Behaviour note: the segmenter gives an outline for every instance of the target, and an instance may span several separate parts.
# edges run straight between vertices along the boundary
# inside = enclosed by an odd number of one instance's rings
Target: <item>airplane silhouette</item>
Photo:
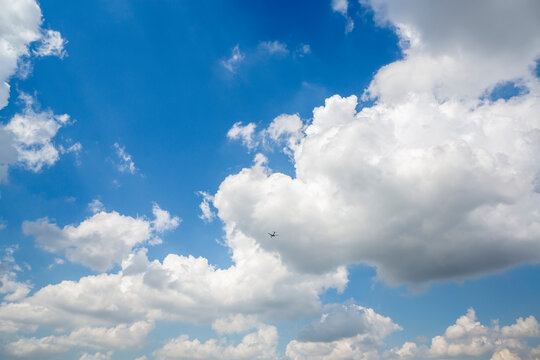
[[[271,237],[270,238],[276,237],[274,236],[278,236],[278,233],[277,235],[275,231],[273,233],[269,233],[267,234]]]

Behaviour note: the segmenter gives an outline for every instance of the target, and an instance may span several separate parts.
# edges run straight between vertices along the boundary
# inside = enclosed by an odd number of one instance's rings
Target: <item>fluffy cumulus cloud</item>
[[[239,343],[235,345],[225,339],[225,342],[213,338],[202,343],[198,339],[190,340],[186,334],[167,342],[161,349],[157,350],[153,353],[154,358],[158,360],[187,359],[185,360],[198,359],[221,359],[226,360],[277,359],[276,348],[278,340],[278,334],[276,327],[261,324],[256,332],[252,332],[245,335]]]
[[[537,15],[540,11],[540,3],[533,0],[522,0],[514,2],[484,0],[480,1],[443,1],[415,0],[407,3],[383,0],[361,0],[366,5],[372,7],[379,25],[392,27],[399,36],[404,53],[404,59],[385,66],[378,72],[369,88],[370,93],[388,102],[403,101],[411,94],[424,93],[434,95],[439,99],[477,97],[491,87],[502,81],[518,81],[526,83],[533,80],[531,69],[540,53],[540,24],[537,20]]]
[[[3,255],[0,261],[0,296],[3,296],[3,301],[17,301],[25,297],[30,291],[32,287],[30,283],[17,281],[17,273],[22,272],[22,268],[15,262],[14,254],[18,247],[16,246],[10,246],[2,249]]]
[[[88,353],[84,353],[79,359],[80,360],[110,360],[114,352],[110,351],[106,353],[97,352],[92,354]]]
[[[66,43],[66,40],[62,38],[60,32],[48,29],[50,30],[44,31],[41,41],[41,43],[34,53],[39,56],[56,56],[62,58],[67,54],[64,48]]]
[[[63,281],[31,292],[31,286],[17,281],[15,263],[3,259],[0,313],[1,348],[5,357],[65,354],[73,348],[85,349],[77,354],[85,359],[111,358],[113,350],[139,346],[158,320],[211,325],[219,337],[201,342],[186,335],[173,336],[151,355],[159,359],[230,359],[277,358],[277,329],[265,322],[322,316],[306,326],[285,349],[289,359],[403,359],[485,357],[494,360],[539,358],[540,348],[531,349],[526,340],[540,336],[539,325],[535,317],[518,318],[513,325],[481,325],[472,309],[427,345],[410,342],[384,352],[384,338],[402,328],[389,318],[354,303],[321,305],[320,295],[331,287],[343,291],[348,282],[346,264],[361,263],[376,267],[379,278],[391,284],[415,284],[448,279],[461,279],[540,261],[540,85],[530,69],[540,54],[538,2],[486,2],[414,1],[406,5],[380,0],[367,1],[380,25],[393,28],[400,38],[404,58],[379,69],[364,96],[371,99],[370,105],[359,109],[357,96],[328,98],[306,122],[297,115],[280,115],[265,129],[257,131],[255,124],[234,124],[227,137],[241,141],[248,149],[266,151],[279,145],[294,163],[294,174],[273,173],[264,154],[255,154],[255,164],[225,178],[214,195],[203,193],[202,218],[213,219],[212,204],[225,229],[224,243],[232,255],[229,268],[215,267],[206,258],[173,253],[159,259],[151,258],[145,246],[160,242],[158,235],[179,225],[180,219],[154,205],[153,218],[133,217],[105,210],[100,202],[91,203],[92,215],[79,223],[61,227],[47,218],[23,222],[23,232],[34,237],[40,247],[98,271],[108,271],[119,264],[119,271],[85,276],[76,281]],[[0,156],[4,168],[16,161],[35,171],[56,161],[59,151],[51,141],[68,118],[30,107],[0,130]],[[12,36],[2,27],[0,46],[10,43],[15,55],[0,55],[0,81],[6,81],[16,69],[17,59],[28,53],[28,45],[43,36],[39,7],[32,1],[22,0],[29,20],[12,22],[13,2],[3,24],[27,24]],[[61,37],[53,31],[35,52],[61,54]],[[496,87],[509,82],[525,90],[498,100],[489,95]],[[222,65],[233,73],[245,57],[237,45]],[[125,171],[133,173],[137,170],[125,148],[115,145]],[[348,1],[332,1],[333,9],[347,17]],[[267,231],[276,230],[280,236],[268,238]],[[54,335],[43,336],[44,329],[55,329]]]
[[[41,28],[42,20],[41,10],[38,4],[35,0],[0,0],[0,7],[2,10],[0,17],[0,109],[6,106],[9,98],[10,87],[9,82],[10,78],[15,74],[20,63],[23,57],[27,57],[31,54],[29,48],[32,43],[39,41],[38,49],[33,52],[37,55],[42,56],[54,55],[62,57],[65,53],[63,48],[65,41],[59,32],[51,30],[45,30]]]
[[[303,135],[304,124],[298,114],[282,114],[273,119],[268,128],[260,131],[256,130],[257,126],[253,123],[249,123],[243,126],[241,122],[234,123],[232,127],[228,132],[227,137],[231,140],[238,140],[250,151],[256,149],[269,149],[276,145],[284,145],[282,151],[292,156],[294,149],[298,146]]]
[[[125,324],[121,324],[111,328],[97,327],[82,327],[66,335],[52,335],[40,338],[20,338],[15,341],[7,343],[2,349],[4,356],[20,358],[42,358],[61,354],[66,352],[71,348],[75,347],[80,348],[103,349],[117,349],[136,348],[141,346],[149,331],[153,329],[153,324],[148,322],[141,321],[130,325]],[[83,354],[82,358],[91,359],[101,359],[107,355],[103,354],[95,355]]]
[[[53,165],[57,161],[62,153],[79,152],[82,147],[78,142],[66,148],[61,144],[57,145],[53,141],[59,129],[70,124],[70,118],[68,114],[56,115],[50,110],[41,110],[32,97],[23,93],[19,96],[24,105],[23,111],[14,115],[6,125],[0,124],[0,138],[2,142],[0,146],[0,182],[6,180],[8,167],[17,164],[31,171],[38,172],[44,167]]]
[[[379,359],[379,349],[384,346],[383,339],[393,332],[402,329],[389,318],[376,313],[373,309],[365,308],[352,303],[345,304],[330,304],[325,307],[325,311],[319,320],[313,322],[300,331],[296,339],[287,344],[286,354],[288,358],[296,360],[305,359],[326,359],[330,360],[347,359]]]
[[[166,211],[162,209],[155,203],[153,207],[154,220],[149,220],[145,218],[138,218],[122,215],[115,211],[107,212],[102,210],[77,225],[68,225],[61,229],[47,218],[43,218],[35,221],[24,221],[23,230],[26,235],[34,235],[39,246],[48,251],[56,253],[64,253],[68,260],[82,264],[94,270],[103,271],[111,269],[114,265],[119,263],[131,253],[134,247],[147,243],[155,244],[161,241],[156,234],[176,228],[180,222],[179,217],[173,217]]]
[[[46,220],[25,222],[24,229],[35,236],[38,243],[47,250],[64,252],[67,258],[97,269],[106,269],[122,258],[121,270],[116,273],[86,276],[77,281],[66,281],[41,288],[31,295],[24,294],[19,300],[0,304],[0,330],[12,337],[22,331],[29,333],[41,328],[52,328],[67,334],[41,338],[27,337],[16,339],[4,345],[5,351],[10,353],[48,349],[52,352],[62,352],[71,347],[89,347],[107,350],[106,346],[81,345],[70,340],[80,328],[106,330],[122,324],[152,323],[156,320],[190,322],[200,324],[212,324],[217,333],[226,335],[257,328],[256,332],[248,333],[240,344],[205,343],[201,344],[186,337],[175,339],[157,353],[164,358],[170,357],[170,348],[185,351],[222,351],[230,357],[251,358],[254,354],[267,348],[271,354],[276,341],[275,329],[260,323],[265,319],[295,319],[299,316],[313,316],[321,311],[320,294],[332,286],[342,292],[347,283],[347,272],[344,267],[321,275],[297,274],[285,267],[277,254],[264,251],[255,241],[231,229],[227,231],[227,244],[231,250],[233,265],[224,269],[213,267],[205,258],[172,254],[167,255],[162,261],[148,259],[146,248],[132,249],[135,245],[147,242],[152,232],[152,221],[140,218],[133,218],[114,213],[101,211],[78,225],[68,225],[62,229]]]
[[[407,341],[401,348],[394,348],[384,353],[384,359],[413,359],[426,358],[443,359],[452,358],[456,359],[469,358],[485,358],[489,357],[493,360],[507,360],[536,359],[537,349],[529,347],[527,339],[540,337],[540,325],[532,315],[525,319],[519,317],[514,324],[502,327],[496,322],[494,326],[490,327],[481,324],[476,318],[476,314],[473,309],[469,309],[466,314],[457,319],[454,325],[449,326],[444,334],[433,338],[430,346],[422,345]]]
[[[197,194],[201,196],[203,199],[199,206],[201,213],[199,216],[200,219],[207,222],[212,222],[216,216],[215,212],[213,211],[211,207],[211,203],[213,202],[213,196],[208,193],[204,191],[198,191]]]
[[[522,2],[519,7],[506,2],[480,3],[429,2],[417,1],[410,6],[374,1],[372,5],[379,23],[395,28],[402,41],[404,59],[384,67],[376,74],[367,94],[375,97],[373,105],[358,109],[357,96],[328,98],[323,106],[314,109],[312,119],[302,126],[294,119],[274,121],[264,132],[273,140],[281,133],[288,139],[285,150],[292,154],[295,170],[294,176],[274,172],[264,164],[258,163],[226,178],[215,195],[213,203],[223,221],[257,242],[265,249],[278,252],[287,265],[301,271],[317,274],[347,263],[363,263],[377,267],[379,277],[390,284],[419,283],[449,279],[460,279],[506,269],[520,264],[537,263],[540,259],[540,196],[540,158],[539,85],[530,68],[540,53],[540,28],[534,14],[538,13],[536,2]],[[492,100],[487,94],[496,84],[507,81],[523,84],[528,89],[516,96]],[[523,43],[494,36],[510,27],[513,38],[524,38]],[[490,19],[487,33],[480,25],[473,27],[475,18]],[[280,236],[269,240],[264,229],[278,229]],[[445,16],[444,22],[428,21],[431,13]],[[437,65],[433,72],[424,64],[428,60]],[[444,61],[459,65],[449,68]]]
[[[258,145],[258,141],[255,138],[256,130],[256,126],[253,122],[243,126],[242,122],[236,122],[233,126],[227,133],[227,138],[234,140],[240,140],[244,146],[245,146],[249,149],[252,149]]]
[[[23,0],[19,1],[5,0],[1,0],[0,7],[3,9],[0,15],[0,48],[0,109],[6,106],[9,96],[9,91],[10,87],[8,82],[10,78],[16,71],[19,58],[29,53],[28,47],[30,43],[37,41],[40,37],[41,15],[41,11],[35,0]]]

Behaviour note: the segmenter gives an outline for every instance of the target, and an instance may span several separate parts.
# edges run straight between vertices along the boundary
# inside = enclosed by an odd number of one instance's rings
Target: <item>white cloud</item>
[[[273,40],[275,41],[269,41],[261,42],[259,45],[259,49],[270,54],[271,55],[286,55],[290,52],[289,51],[286,44],[277,40]]]
[[[262,137],[267,140],[277,143],[285,142],[286,146],[282,149],[286,154],[292,155],[299,144],[303,136],[303,129],[304,125],[298,114],[291,115],[283,114],[276,117],[270,124],[267,129],[263,130]]]
[[[213,202],[221,219],[261,244],[265,249],[279,252],[286,263],[304,271],[317,272],[348,263],[365,263],[378,267],[378,276],[391,284],[427,282],[437,280],[466,278],[540,260],[540,219],[537,210],[540,206],[537,184],[539,176],[540,123],[536,115],[540,110],[538,95],[532,91],[527,94],[495,102],[476,100],[438,102],[434,97],[415,95],[402,103],[389,105],[382,101],[356,112],[357,98],[334,96],[326,100],[325,106],[314,109],[312,122],[294,137],[293,156],[296,174],[292,177],[257,165],[227,177],[221,184]],[[280,238],[270,239],[263,236],[267,228],[277,229]]]
[[[538,322],[534,316],[530,316],[525,319],[521,318],[521,317],[517,319],[515,324],[509,326],[505,326],[501,329],[501,333],[503,337],[510,338],[537,337],[540,337],[540,326]]]
[[[67,148],[62,145],[59,145],[59,149],[61,154],[70,153],[74,153],[78,154],[82,149],[82,145],[78,142],[77,142],[67,147]]]
[[[301,44],[297,47],[296,52],[296,53],[299,57],[303,57],[311,53],[311,46],[308,44]]]
[[[111,328],[97,327],[82,327],[74,331],[67,335],[53,335],[40,338],[20,338],[16,341],[11,342],[5,345],[3,350],[5,354],[16,357],[35,358],[37,359],[43,356],[59,354],[66,352],[71,348],[78,347],[97,349],[121,349],[141,347],[147,334],[155,327],[152,323],[141,321],[128,325],[123,323]],[[102,359],[105,354],[98,355],[87,355],[82,358],[91,359]]]
[[[0,124],[0,182],[6,181],[8,173],[8,168],[17,162],[31,170],[38,171],[44,166],[53,164],[58,158],[58,149],[51,141],[59,127],[64,126],[67,115],[54,115],[51,111],[35,112],[32,106],[34,101],[28,96],[22,93],[21,97],[27,101],[22,114],[15,115],[7,125]],[[31,71],[32,67],[29,48],[31,44],[39,40],[49,43],[49,33],[61,37],[59,33],[51,30],[45,31],[41,30],[42,16],[39,5],[33,0],[22,0],[18,1],[6,0],[0,0],[0,7],[2,11],[0,15],[0,66],[0,110],[8,104],[10,93],[9,79],[18,72],[20,76],[27,77]],[[34,132],[37,137],[27,137],[20,131],[29,132]],[[60,55],[52,53],[49,55]]]
[[[42,30],[41,25],[43,20],[40,7],[35,0],[0,0],[0,7],[2,11],[0,14],[0,46],[0,109],[4,108],[8,102],[10,89],[9,80],[16,73],[19,64],[24,65],[30,72],[31,66],[30,61],[24,58],[30,56],[29,46],[35,42],[41,40],[40,49],[42,49],[44,55],[48,48],[49,55],[63,56],[63,52],[60,47],[59,40],[62,40],[62,45],[66,42],[62,39],[60,33],[52,30]]]
[[[521,264],[540,262],[540,220],[539,209],[540,158],[539,85],[529,69],[540,53],[540,25],[534,16],[537,3],[503,4],[466,2],[458,6],[453,2],[438,3],[418,1],[411,6],[373,1],[378,23],[390,23],[401,37],[405,58],[381,69],[370,86],[370,94],[377,96],[375,104],[357,111],[357,97],[326,99],[325,106],[314,109],[312,122],[291,138],[293,146],[286,147],[293,155],[295,175],[288,176],[258,165],[226,178],[215,195],[213,203],[221,219],[271,251],[278,251],[284,261],[298,270],[316,272],[351,263],[364,263],[377,267],[379,277],[391,284],[416,283],[465,278],[503,270]],[[506,100],[490,101],[482,96],[496,84],[510,79],[527,87],[528,91]],[[253,127],[244,130],[247,147],[251,150],[260,143],[261,135]],[[270,239],[264,236],[267,228],[278,229],[280,238]],[[512,28],[512,38],[504,34],[501,42],[496,35]],[[436,18],[444,16],[440,23],[425,15],[424,7]],[[488,21],[490,32],[483,31],[480,25]],[[345,3],[335,3],[336,9],[345,9]],[[512,39],[521,37],[525,40],[517,43]]]
[[[49,270],[58,265],[61,265],[65,263],[65,260],[61,258],[55,258],[53,262],[47,267]]]
[[[199,216],[199,218],[207,222],[212,222],[216,216],[215,212],[211,210],[211,204],[213,201],[213,196],[212,196],[208,193],[203,191],[199,191],[197,192],[201,197],[202,195],[203,199],[199,206],[201,213]]]
[[[156,232],[161,233],[167,231],[172,230],[178,227],[181,221],[179,217],[175,216],[171,216],[169,212],[160,208],[158,204],[154,202],[152,212],[155,218],[152,222],[152,227]]]
[[[404,54],[404,59],[385,66],[379,70],[369,88],[371,94],[386,102],[405,101],[410,94],[426,93],[436,96],[440,100],[461,98],[478,97],[486,90],[503,81],[521,79],[526,83],[533,81],[532,67],[540,54],[540,24],[537,20],[540,4],[536,1],[507,2],[503,1],[441,1],[417,0],[406,3],[383,0],[362,0],[361,2],[372,7],[379,24],[388,26],[394,29],[400,38]]]
[[[320,294],[330,288],[343,290],[348,281],[346,268],[341,268],[323,275],[312,275],[296,274],[285,267],[277,254],[265,252],[252,240],[239,233],[228,232],[226,240],[232,254],[232,266],[222,269],[211,266],[206,258],[171,254],[167,255],[163,261],[148,260],[145,248],[127,256],[122,262],[122,270],[117,273],[82,277],[79,281],[66,281],[45,287],[18,302],[0,304],[0,325],[13,331],[25,329],[35,331],[39,326],[64,331],[72,330],[84,326],[109,326],[119,323],[161,320],[209,324],[219,319],[240,314],[248,318],[252,315],[264,320],[295,319],[300,316],[312,316],[321,311]],[[57,228],[49,233],[42,231],[37,235],[48,241],[47,246],[64,249],[66,245],[53,243],[50,239],[66,240],[59,236],[52,236],[56,232],[65,232],[64,236],[74,244],[76,250],[92,243],[96,247],[84,253],[88,258],[80,260],[92,264],[108,264],[115,261],[106,247],[92,238],[82,245],[84,238],[70,238],[71,233],[103,222],[94,217],[101,215],[111,221],[105,226],[100,226],[100,237],[110,233],[108,227],[113,227],[121,233],[120,240],[116,237],[108,238],[112,241],[123,241],[123,228],[129,228],[133,232],[135,218],[118,220],[122,215],[114,213],[99,213],[77,226],[67,226],[62,230]],[[104,253],[105,260],[97,260],[92,256],[93,252]],[[227,325],[223,321],[214,324],[225,333]],[[39,222],[32,224],[42,230]],[[236,325],[229,324],[229,332]]]
[[[67,42],[66,40],[62,38],[60,32],[52,30],[47,30],[43,32],[42,37],[40,41],[40,46],[33,53],[39,56],[56,56],[62,59],[67,53],[64,48]]]
[[[331,342],[360,335],[367,335],[381,339],[385,337],[392,332],[397,330],[401,330],[401,327],[393,323],[390,318],[381,316],[373,311],[373,309],[367,308],[350,303],[343,304],[330,304],[325,306],[324,312],[320,319],[313,322],[300,331],[296,339],[302,342]]]
[[[10,0],[0,0],[0,7],[2,10],[0,17],[0,22],[2,26],[0,29],[0,109],[6,106],[8,102],[10,87],[8,83],[9,79],[17,71],[17,63],[20,57],[28,55],[28,47],[30,43],[37,41],[40,37],[40,28],[42,20],[41,11],[37,3],[33,0],[23,0],[15,2]]]
[[[8,124],[4,126],[0,125],[0,139],[5,140],[0,147],[0,165],[3,170],[0,176],[0,180],[5,179],[8,167],[17,162],[31,171],[38,172],[45,166],[53,165],[59,158],[59,153],[63,148],[61,145],[57,146],[53,143],[53,139],[60,128],[70,124],[70,118],[68,114],[56,115],[50,110],[39,111],[34,99],[27,94],[21,93],[20,98],[24,101],[25,105],[23,112],[17,114],[12,117]],[[79,143],[77,147],[80,149]]]
[[[313,322],[298,333],[297,340],[292,341],[287,345],[286,354],[288,358],[296,360],[307,359],[334,360],[345,359],[379,360],[379,349],[384,346],[382,340],[394,331],[401,330],[400,326],[394,323],[389,317],[385,317],[367,308],[350,303],[348,304],[330,304],[325,307],[325,311],[319,320]]]
[[[212,327],[218,334],[229,334],[242,333],[248,330],[261,326],[261,323],[257,320],[256,316],[250,315],[246,316],[241,314],[236,314],[225,318],[221,318],[217,319],[213,322]]]
[[[533,359],[536,349],[531,348],[527,343],[526,338],[540,338],[539,325],[535,318],[531,316],[526,319],[518,318],[515,324],[500,328],[497,322],[491,327],[486,326],[477,321],[474,309],[469,309],[466,314],[457,319],[455,324],[447,328],[444,334],[433,338],[429,347],[409,342],[405,343],[402,347],[389,350],[383,355],[387,359],[450,358],[477,358],[491,357],[491,360],[500,360]]]
[[[17,281],[17,273],[22,271],[21,267],[16,263],[13,255],[19,246],[11,246],[9,247],[3,248],[4,253],[2,258],[0,261],[0,295],[2,295],[4,301],[12,302],[21,300],[28,295],[32,287],[31,283]],[[0,324],[0,330],[4,327]]]
[[[297,147],[302,139],[303,135],[304,125],[298,114],[288,115],[290,114],[282,114],[273,119],[267,128],[257,132],[255,123],[250,123],[244,125],[240,122],[235,123],[231,129],[227,132],[227,137],[232,140],[241,140],[242,144],[250,151],[259,147],[268,148],[275,144],[285,144],[283,151],[287,154],[292,156],[294,151]]]
[[[156,350],[153,354],[154,358],[161,360],[183,359],[187,360],[192,359],[221,359],[226,360],[277,359],[276,349],[278,337],[276,327],[265,325],[261,325],[257,332],[250,333],[244,336],[239,344],[235,345],[221,342],[215,339],[210,339],[203,343],[196,339],[191,341],[187,335],[183,335],[166,343],[161,349]]]
[[[231,57],[225,60],[222,60],[221,63],[228,71],[235,74],[240,63],[244,61],[245,57],[245,56],[240,50],[239,45],[236,45],[232,50]]]
[[[115,264],[119,264],[122,260],[129,255],[134,247],[147,243],[159,243],[156,233],[174,229],[180,222],[179,217],[171,217],[169,213],[161,209],[154,203],[153,210],[155,219],[151,221],[144,218],[137,218],[121,215],[115,211],[109,212],[102,211],[98,212],[78,225],[68,225],[61,229],[55,224],[50,222],[48,218],[23,222],[23,232],[28,235],[33,235],[40,246],[47,251],[65,253],[66,258],[70,261],[82,264],[95,270],[104,271],[111,269]]]
[[[227,137],[232,140],[241,140],[242,144],[249,149],[253,149],[258,145],[258,141],[254,139],[256,126],[254,123],[249,123],[246,125],[242,125],[242,122],[236,122],[231,129],[230,128],[227,134]]]
[[[113,353],[113,351],[109,351],[106,353],[97,352],[93,354],[85,353],[78,359],[81,360],[111,360]]]
[[[133,175],[138,169],[136,168],[134,163],[130,154],[129,154],[125,151],[125,147],[121,146],[117,143],[114,143],[114,147],[116,151],[116,153],[120,161],[118,165],[118,170],[121,172],[127,172]]]
[[[100,200],[96,199],[94,199],[88,204],[88,208],[92,213],[96,213],[101,212],[105,210],[105,208],[103,204]]]
[[[503,349],[503,350],[496,352],[491,358],[491,360],[521,360],[521,358],[508,350],[509,349]]]
[[[345,32],[347,33],[351,32],[354,28],[354,23],[352,19],[348,14],[348,9],[349,5],[348,0],[332,0],[331,3],[332,10],[341,14],[345,18],[347,22]]]

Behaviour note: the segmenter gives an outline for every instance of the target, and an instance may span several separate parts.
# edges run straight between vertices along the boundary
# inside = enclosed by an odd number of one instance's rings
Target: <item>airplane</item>
[[[278,236],[278,233],[277,235],[275,231],[273,233],[269,233],[267,234],[271,237],[270,238],[276,237],[274,236]]]

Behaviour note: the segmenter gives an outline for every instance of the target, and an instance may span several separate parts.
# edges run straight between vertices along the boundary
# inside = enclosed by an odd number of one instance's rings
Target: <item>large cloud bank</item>
[[[379,277],[391,284],[414,283],[463,278],[498,271],[521,264],[534,263],[540,261],[540,158],[539,81],[532,71],[540,51],[540,26],[535,15],[539,13],[538,2],[462,2],[458,3],[418,1],[410,6],[394,2],[375,1],[371,3],[380,24],[394,27],[402,42],[404,58],[379,70],[363,98],[374,99],[374,105],[358,109],[358,98],[334,96],[313,111],[313,118],[302,126],[291,116],[278,118],[257,137],[284,144],[294,163],[295,176],[273,172],[261,161],[224,180],[215,196],[214,204],[224,222],[261,244],[265,249],[278,252],[286,264],[300,271],[319,273],[344,264],[363,263],[377,267]],[[498,99],[491,96],[493,89],[509,82],[518,90]],[[270,239],[265,235],[267,229],[277,230],[281,236]]]

